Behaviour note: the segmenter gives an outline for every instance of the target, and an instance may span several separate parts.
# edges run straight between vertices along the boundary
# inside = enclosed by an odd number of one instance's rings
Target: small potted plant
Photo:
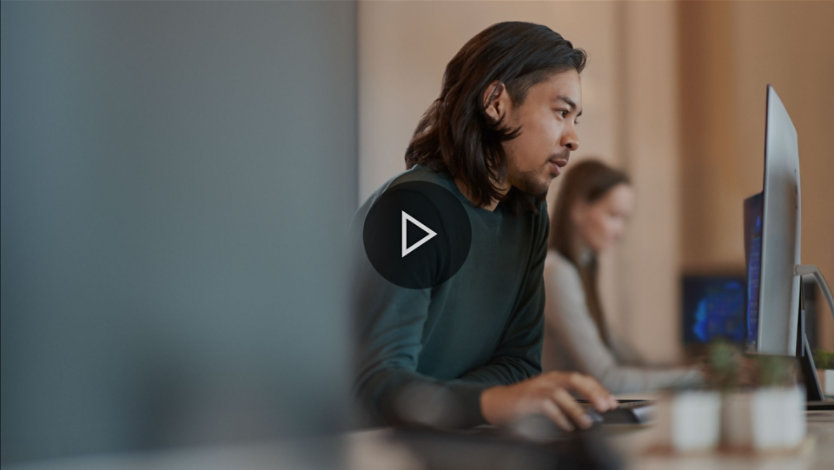
[[[749,364],[737,346],[726,342],[716,342],[710,345],[708,360],[708,383],[721,392],[721,444],[726,449],[747,449],[752,447],[750,407],[752,390],[751,370]]]
[[[706,387],[695,389],[677,389],[667,390],[656,405],[656,433],[659,447],[681,453],[708,452],[716,449],[720,441],[721,419],[721,389],[734,386],[736,378],[735,352],[729,344],[721,343],[711,346],[708,362],[705,368],[707,379]]]
[[[817,372],[822,390],[824,395],[829,396],[834,396],[834,352],[827,351],[817,348],[813,352],[814,363],[817,369]]]
[[[796,361],[788,357],[764,355],[741,356],[737,364],[737,380],[733,387],[724,390],[722,401],[722,444],[726,449],[753,451],[779,451],[795,449],[802,441],[805,435],[805,392],[798,382]]]

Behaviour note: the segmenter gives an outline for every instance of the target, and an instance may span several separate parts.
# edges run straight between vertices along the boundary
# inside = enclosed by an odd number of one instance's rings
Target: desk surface
[[[626,456],[626,468],[656,470],[667,469],[777,469],[823,469],[830,470],[834,461],[834,410],[807,412],[807,433],[806,442],[798,452],[782,454],[733,454],[716,452],[700,455],[664,455],[649,450],[654,440],[651,427],[611,438],[612,444]]]
[[[4,470],[106,470],[118,469],[139,470],[190,469],[209,470],[234,468],[257,469],[306,469],[391,470],[419,470],[427,467],[405,444],[391,439],[394,433],[390,428],[351,432],[347,435],[290,441],[286,440],[244,445],[80,457],[3,466]],[[808,412],[807,427],[809,444],[799,452],[788,455],[735,455],[716,453],[701,455],[663,455],[646,452],[654,441],[652,425],[618,426],[604,429],[605,441],[623,457],[626,469],[671,470],[688,469],[771,469],[830,470],[834,461],[834,410]],[[456,459],[462,465],[453,465],[449,468],[472,468],[473,454],[467,454]],[[500,468],[520,468],[510,455],[503,455]],[[481,449],[492,444],[481,443]]]
[[[670,470],[683,469],[717,469],[721,470],[750,469],[769,469],[830,470],[834,461],[834,410],[807,412],[807,442],[798,452],[779,454],[747,454],[718,452],[694,455],[675,455],[652,452],[651,448],[656,441],[655,428],[650,425],[624,425],[604,426],[602,432],[610,445],[623,457],[626,469]],[[353,433],[349,438],[349,469],[401,469],[423,468],[419,459],[404,445],[398,446],[390,441],[391,434],[389,430],[375,430]]]

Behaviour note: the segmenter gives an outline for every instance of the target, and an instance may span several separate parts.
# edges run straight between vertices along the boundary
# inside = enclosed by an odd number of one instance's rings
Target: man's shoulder
[[[448,174],[417,165],[398,174],[392,177],[371,194],[367,200],[363,203],[362,207],[368,207],[374,203],[380,196],[388,190],[406,183],[423,182],[435,184],[451,191],[455,191],[454,182]]]
[[[433,170],[419,165],[416,165],[409,169],[392,178],[386,186],[389,188],[401,184],[409,182],[424,182],[436,184],[442,186],[447,189],[450,189],[450,185],[455,185],[452,179],[447,173]]]

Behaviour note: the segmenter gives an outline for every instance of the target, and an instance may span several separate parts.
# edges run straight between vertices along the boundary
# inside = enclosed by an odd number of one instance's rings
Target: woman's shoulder
[[[583,284],[577,268],[565,257],[554,250],[550,250],[545,261],[544,281],[546,293],[546,310],[545,314],[549,321],[566,322],[571,323],[570,329],[578,328],[585,323],[585,319],[589,319],[586,304]]]
[[[574,264],[558,251],[552,249],[548,251],[545,261],[544,273],[546,278],[553,280],[557,280],[561,282],[574,282],[581,283],[581,279],[578,270]]]

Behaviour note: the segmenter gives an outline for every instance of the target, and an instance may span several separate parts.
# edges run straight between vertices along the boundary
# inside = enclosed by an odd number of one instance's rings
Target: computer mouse
[[[594,425],[600,424],[604,422],[605,421],[602,415],[594,409],[585,409],[586,413],[589,417]]]

